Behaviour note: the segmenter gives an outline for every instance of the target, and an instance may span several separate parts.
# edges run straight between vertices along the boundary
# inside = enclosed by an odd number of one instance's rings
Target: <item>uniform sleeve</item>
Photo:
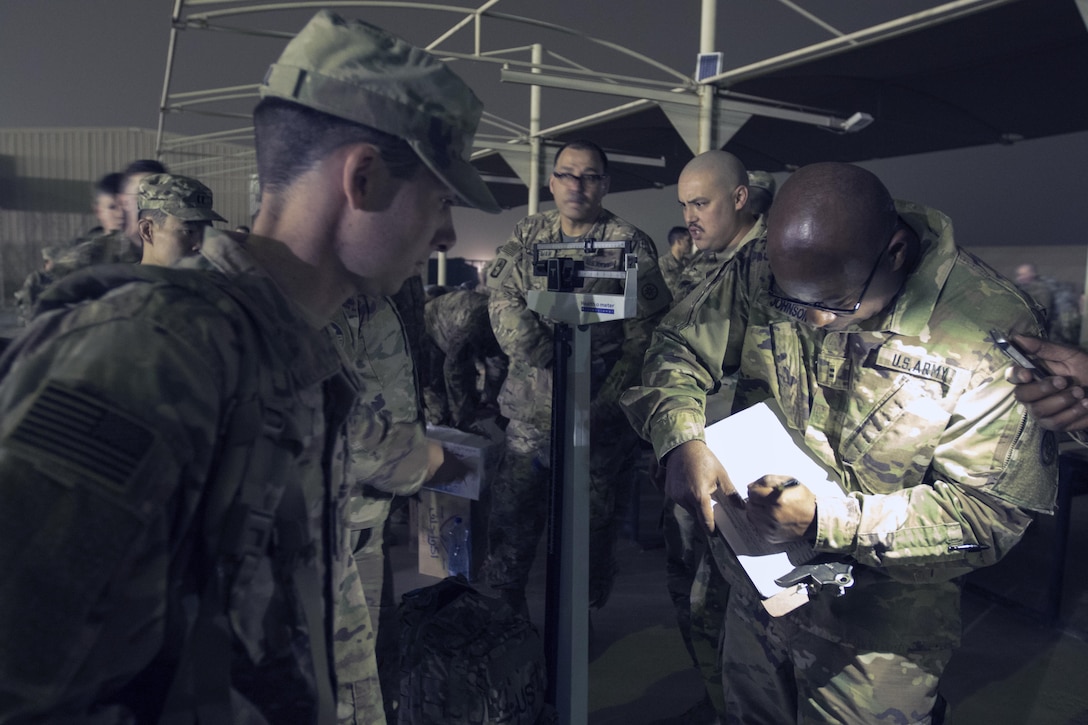
[[[352,476],[355,482],[355,494],[361,493],[362,487],[368,485],[387,493],[411,496],[420,488],[426,477],[428,459],[425,427],[421,415],[416,385],[418,380],[409,351],[408,333],[401,317],[389,300],[377,298],[366,300],[359,298],[362,313],[352,327],[351,337],[359,340],[352,355],[362,385],[349,425]],[[353,523],[370,520],[367,515],[356,519],[358,499],[353,495],[349,515]]]
[[[630,422],[641,435],[652,444],[659,459],[675,447],[687,441],[704,439],[706,394],[713,390],[724,376],[725,369],[736,365],[735,356],[741,347],[739,336],[743,337],[743,300],[733,300],[737,285],[737,265],[733,264],[722,270],[668,313],[653,333],[643,363],[642,384],[628,389],[620,398],[621,405]]]
[[[500,249],[493,267],[493,277],[489,278],[489,314],[496,338],[503,351],[513,360],[519,360],[531,366],[542,368],[550,366],[553,358],[553,344],[551,330],[542,323],[538,316],[528,309],[526,295],[529,285],[526,276],[530,271],[531,260],[526,258],[532,240],[527,238],[530,234],[524,224],[519,224],[510,241]]]
[[[47,716],[68,721],[86,717],[93,702],[109,702],[111,691],[123,687],[159,653],[167,626],[169,568],[179,534],[186,530],[213,456],[224,391],[230,384],[230,325],[210,319],[200,335],[181,339],[146,317],[107,320],[64,331],[20,356],[0,385],[0,494],[3,522],[0,528],[0,568],[5,574],[0,592],[0,721]],[[127,721],[122,705],[110,705],[102,721]],[[199,323],[199,310],[188,316]]]
[[[885,569],[892,577],[912,581],[951,578],[999,561],[1021,538],[1035,511],[1050,512],[1057,489],[1057,447],[1054,435],[1039,428],[1012,396],[1012,386],[1004,381],[1004,365],[970,387],[957,402],[952,421],[939,441],[931,465],[931,481],[888,494],[854,493],[842,500],[817,500],[817,550],[848,553],[860,563]]]

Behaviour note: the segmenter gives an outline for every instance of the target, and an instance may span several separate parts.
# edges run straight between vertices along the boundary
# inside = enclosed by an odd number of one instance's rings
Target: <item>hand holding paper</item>
[[[665,482],[665,493],[680,505],[702,521],[709,531],[714,531],[714,517],[711,497],[716,494],[730,506],[743,509],[744,503],[718,458],[703,441],[690,440],[673,449],[668,455]]]

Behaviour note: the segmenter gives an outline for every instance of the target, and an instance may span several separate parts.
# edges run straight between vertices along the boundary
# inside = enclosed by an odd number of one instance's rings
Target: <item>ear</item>
[[[892,270],[897,272],[906,268],[917,255],[919,240],[917,235],[909,225],[901,223],[889,241],[886,253],[892,264]]]
[[[146,217],[138,221],[138,230],[142,243],[148,245],[153,245],[153,230],[154,222],[149,218]]]
[[[388,191],[388,172],[379,149],[374,145],[367,143],[358,143],[347,147],[344,151],[341,185],[343,194],[350,208],[356,210],[372,209],[381,206],[381,196]]]
[[[738,211],[744,208],[748,202],[749,194],[749,188],[745,185],[739,185],[734,192],[734,197],[735,209]]]

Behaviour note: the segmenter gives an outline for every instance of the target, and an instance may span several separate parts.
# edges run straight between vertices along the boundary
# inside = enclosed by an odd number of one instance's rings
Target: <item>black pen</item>
[[[776,485],[774,489],[775,491],[780,492],[784,490],[795,486],[800,485],[800,481],[795,478],[790,478]]]
[[[990,547],[984,544],[962,544],[960,545],[949,545],[947,550],[951,553],[959,552],[972,553],[988,550]]]

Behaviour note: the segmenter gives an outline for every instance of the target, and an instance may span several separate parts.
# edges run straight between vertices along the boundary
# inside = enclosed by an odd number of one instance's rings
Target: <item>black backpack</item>
[[[542,638],[532,623],[501,600],[480,594],[460,575],[404,594],[399,609],[401,624],[400,654],[401,658],[399,725],[480,725],[489,724],[534,725],[553,722],[554,709],[546,706],[546,669]]]

